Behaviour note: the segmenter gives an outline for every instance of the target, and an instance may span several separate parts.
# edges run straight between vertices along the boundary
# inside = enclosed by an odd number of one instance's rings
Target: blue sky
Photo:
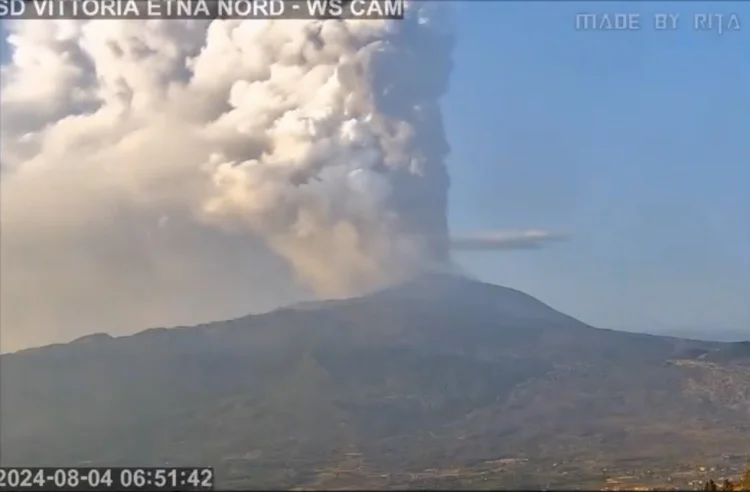
[[[543,249],[508,253],[463,253],[459,261],[479,278],[523,290],[564,311],[596,326],[653,331],[682,328],[750,330],[750,2],[582,2],[495,2],[462,3],[457,10],[459,35],[450,92],[443,105],[451,147],[451,225],[457,233],[480,229],[541,227],[570,233],[570,240]],[[642,13],[641,31],[575,31],[576,12]],[[695,31],[691,24],[694,13],[737,13],[742,31],[725,33]],[[654,13],[680,13],[681,23],[677,31],[655,31],[650,24]]]

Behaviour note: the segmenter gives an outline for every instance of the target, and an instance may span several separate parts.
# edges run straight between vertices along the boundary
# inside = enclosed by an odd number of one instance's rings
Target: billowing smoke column
[[[438,100],[445,90],[449,71],[449,41],[415,19],[405,23],[336,23],[278,24],[267,30],[250,25],[259,41],[253,58],[266,56],[266,64],[232,74],[228,100],[231,108],[214,120],[209,131],[232,142],[222,142],[209,162],[214,188],[203,209],[209,221],[245,224],[265,239],[313,289],[326,296],[352,293],[448,260],[446,212],[447,178],[444,161],[448,148],[443,132]],[[210,45],[203,54],[210,63],[223,55],[227,45]],[[232,152],[230,145],[244,143],[239,151]],[[256,139],[254,148],[248,149],[248,140]]]
[[[450,70],[451,37],[419,8],[411,7],[406,21],[27,21],[5,24],[13,58],[3,67],[1,176],[2,286],[0,293],[3,349],[71,337],[93,331],[118,331],[240,314],[251,306],[251,297],[288,296],[292,278],[323,297],[354,294],[448,262],[446,144],[438,102],[445,91]]]

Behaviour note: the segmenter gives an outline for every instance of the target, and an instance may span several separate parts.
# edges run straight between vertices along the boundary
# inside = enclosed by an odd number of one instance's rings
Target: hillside
[[[451,276],[431,275],[358,299],[297,305],[266,314],[192,327],[150,330],[128,337],[91,336],[68,343],[0,356],[2,465],[141,464],[208,464],[216,466],[221,485],[233,487],[508,487],[531,486],[581,487],[602,485],[613,476],[639,470],[657,481],[681,472],[681,467],[733,467],[750,453],[750,365],[748,344],[705,342],[603,330],[583,324],[518,291]]]

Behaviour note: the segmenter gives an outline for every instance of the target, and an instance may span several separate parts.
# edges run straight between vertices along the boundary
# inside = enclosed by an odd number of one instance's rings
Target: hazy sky
[[[460,261],[482,279],[522,289],[585,321],[599,326],[657,329],[685,326],[732,328],[750,333],[750,4],[742,2],[570,3],[475,2],[459,7],[459,36],[450,91],[444,105],[448,136],[453,150],[450,160],[452,180],[451,223],[455,231],[533,226],[571,232],[571,240],[553,247],[524,252],[463,254]],[[590,12],[641,13],[643,28],[638,32],[596,32],[575,30],[575,13]],[[737,13],[743,30],[729,33],[696,32],[690,24],[695,13]],[[679,12],[681,25],[677,31],[655,31],[651,26],[652,14]]]
[[[535,249],[512,251],[465,252],[456,255],[461,264],[480,279],[524,290],[560,310],[596,326],[654,331],[677,328],[727,329],[750,332],[750,4],[740,2],[582,3],[481,1],[459,3],[456,10],[458,35],[449,93],[443,103],[445,124],[452,151],[448,162],[452,181],[449,221],[454,234],[537,228],[570,234],[568,240]],[[574,14],[593,11],[611,13],[641,13],[642,30],[619,32],[576,31]],[[696,32],[691,24],[695,13],[737,13],[741,26],[740,32]],[[654,13],[680,14],[680,25],[676,31],[655,31],[650,24]],[[0,47],[0,59],[7,55],[4,45]]]

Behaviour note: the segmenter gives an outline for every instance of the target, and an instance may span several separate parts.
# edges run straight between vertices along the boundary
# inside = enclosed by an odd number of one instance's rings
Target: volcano
[[[429,274],[360,298],[298,304],[264,314],[191,327],[152,329],[130,336],[91,335],[70,343],[31,349],[0,357],[1,462],[3,466],[146,465],[214,465],[220,488],[382,488],[386,487],[493,488],[530,487],[588,488],[602,485],[613,470],[649,470],[649,479],[660,480],[696,461],[705,466],[733,466],[730,461],[746,459],[750,437],[750,365],[746,343],[716,343],[598,329],[570,317],[522,292],[453,275]]]

